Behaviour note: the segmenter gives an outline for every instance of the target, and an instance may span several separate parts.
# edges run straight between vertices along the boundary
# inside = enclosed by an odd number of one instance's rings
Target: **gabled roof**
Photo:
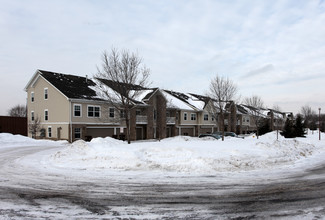
[[[187,110],[191,110],[202,111],[205,107],[209,101],[210,99],[207,97],[195,94],[189,93],[184,93],[167,90],[162,90],[165,94],[168,103],[171,108],[175,108]]]
[[[145,105],[147,104],[143,101],[146,101],[151,98],[152,95],[158,90],[160,89],[156,88],[152,88],[154,89],[149,88],[145,88],[141,86],[138,85],[125,83],[121,82],[117,82],[110,80],[98,78],[96,78],[97,81],[106,87],[110,88],[112,92],[116,91],[115,92],[120,94],[125,97],[128,96],[128,92],[134,93],[137,92],[138,94],[136,98],[137,99],[130,99],[134,104],[141,105]]]
[[[93,81],[85,77],[78,76],[74,75],[48,71],[42,70],[37,70],[31,79],[25,87],[26,92],[29,87],[33,87],[40,77],[47,81],[49,83],[63,95],[69,99],[76,99],[97,100],[103,100],[98,97],[96,93],[91,87],[96,85]]]
[[[95,91],[90,88],[90,86],[95,86],[95,83],[91,80],[85,77],[67,74],[53,72],[42,70],[38,70],[39,74],[61,92],[68,98],[73,99],[78,99],[97,100],[101,100],[97,95]]]

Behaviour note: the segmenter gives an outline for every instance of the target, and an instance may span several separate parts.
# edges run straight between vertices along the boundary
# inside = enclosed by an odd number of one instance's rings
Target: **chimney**
[[[88,75],[86,75],[86,83],[88,83]]]

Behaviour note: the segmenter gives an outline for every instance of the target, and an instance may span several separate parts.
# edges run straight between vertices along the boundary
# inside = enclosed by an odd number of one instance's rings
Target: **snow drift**
[[[311,156],[324,149],[324,143],[321,147],[320,142],[315,141],[315,136],[310,136],[304,139],[285,139],[280,136],[278,142],[276,139],[276,133],[274,132],[261,136],[259,140],[253,135],[242,139],[229,137],[224,141],[212,139],[203,139],[181,136],[165,139],[161,141],[135,142],[130,145],[124,142],[110,138],[95,138],[91,142],[77,141],[52,155],[49,159],[53,166],[60,167],[66,167],[78,169],[101,169],[131,171],[149,171],[178,172],[196,174],[211,174],[219,172],[233,172],[275,168],[286,165],[291,165],[300,160]]]

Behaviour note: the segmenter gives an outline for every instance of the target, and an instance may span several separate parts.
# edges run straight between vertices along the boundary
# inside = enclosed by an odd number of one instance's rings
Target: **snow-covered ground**
[[[80,172],[85,171],[118,172],[122,175],[137,172],[149,174],[152,173],[183,175],[214,175],[222,173],[238,173],[246,171],[268,171],[283,169],[304,167],[304,169],[316,164],[321,163],[325,155],[325,135],[323,134],[323,139],[319,142],[317,132],[309,132],[306,138],[286,139],[279,135],[279,140],[276,140],[276,131],[262,136],[257,139],[255,135],[248,136],[243,139],[239,138],[227,137],[224,141],[208,138],[204,139],[192,137],[180,136],[166,139],[159,141],[149,141],[135,142],[129,145],[125,142],[113,139],[109,137],[105,138],[95,138],[91,142],[87,142],[80,140],[70,144],[66,142],[58,142],[42,140],[34,140],[23,136],[0,133],[0,147],[31,146],[50,146],[59,145],[61,148],[26,157],[22,162],[29,165],[35,162],[35,166],[41,165],[48,170],[75,170]]]
[[[324,216],[324,209],[322,205],[322,198],[306,196],[302,193],[297,197],[308,198],[306,202],[298,203],[293,196],[290,201],[285,197],[281,211],[277,206],[285,187],[313,189],[312,193],[317,193],[317,183],[323,184],[324,173],[308,172],[308,169],[323,168],[325,153],[325,134],[318,141],[318,133],[309,132],[307,138],[285,139],[280,136],[277,142],[275,132],[256,138],[253,134],[242,139],[229,137],[224,141],[212,139],[202,139],[183,136],[165,139],[161,141],[143,141],[135,142],[130,145],[124,142],[110,138],[95,138],[91,142],[77,141],[71,144],[63,141],[34,140],[23,136],[0,133],[0,192],[0,219],[59,219],[70,218],[96,219],[100,218],[115,219],[119,217],[142,219],[184,219],[194,217],[208,219],[248,218],[254,216],[265,218],[278,214],[293,219],[317,219]],[[240,202],[250,202],[262,198],[267,199],[270,192],[276,193],[278,188],[281,194],[274,194],[270,201],[268,211],[251,209],[246,212],[245,208],[237,209]],[[257,202],[253,207],[262,207],[268,199],[262,203]],[[238,195],[248,195],[247,200],[241,201],[247,197]],[[300,175],[305,171],[307,175]],[[308,185],[309,181],[314,185]]]

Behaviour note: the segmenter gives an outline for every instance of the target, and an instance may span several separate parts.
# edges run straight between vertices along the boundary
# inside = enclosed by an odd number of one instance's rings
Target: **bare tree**
[[[145,87],[148,87],[149,82],[148,80],[150,73],[149,69],[143,64],[142,59],[136,53],[132,53],[127,50],[119,50],[112,48],[110,52],[104,51],[102,55],[102,61],[101,68],[97,67],[97,73],[95,76],[98,86],[98,92],[101,97],[106,100],[109,105],[122,112],[123,116],[121,118],[125,119],[127,131],[126,137],[130,144],[130,115],[131,111],[135,106],[135,101],[142,92]]]
[[[22,105],[19,105],[19,104],[15,106],[8,110],[8,114],[9,116],[18,117],[26,117],[27,115],[27,110],[26,106]]]
[[[237,87],[229,78],[225,78],[218,75],[217,74],[215,78],[211,80],[208,95],[212,100],[211,101],[211,105],[209,110],[213,115],[216,120],[216,123],[218,123],[218,115],[220,115],[220,119],[219,124],[221,128],[222,135],[222,139],[224,142],[224,131],[225,123],[224,125],[225,113],[225,105],[234,99],[237,92]]]
[[[301,107],[300,114],[303,116],[304,120],[304,125],[306,128],[310,128],[310,125],[312,122],[313,117],[317,114],[316,113],[310,106],[306,105]]]
[[[261,109],[265,108],[264,107],[264,104],[262,100],[259,96],[253,95],[253,96],[245,98],[244,101],[244,102],[247,108],[248,106],[249,112],[249,113],[253,118],[254,123],[256,127],[257,131],[256,136],[257,134],[257,140],[259,137],[259,130],[260,128],[263,124],[264,118],[262,112],[261,114]]]
[[[31,134],[32,134],[32,138],[36,138],[37,136],[37,131],[38,133],[41,129],[40,119],[37,115],[34,119],[29,121],[28,125],[28,129]]]

